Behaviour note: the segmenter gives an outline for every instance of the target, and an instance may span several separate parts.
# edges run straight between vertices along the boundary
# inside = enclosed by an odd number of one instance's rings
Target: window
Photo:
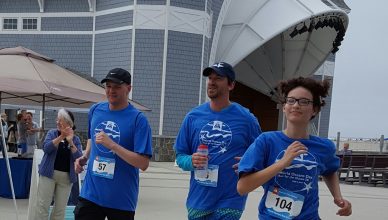
[[[23,18],[23,28],[21,29],[26,30],[37,30],[37,19],[35,18]]]
[[[17,30],[17,26],[18,20],[15,18],[4,18],[3,21],[3,29],[6,30]]]

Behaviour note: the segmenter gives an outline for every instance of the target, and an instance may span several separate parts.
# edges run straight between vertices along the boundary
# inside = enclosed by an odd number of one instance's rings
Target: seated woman
[[[39,174],[40,174],[38,186],[37,211],[35,219],[38,220],[48,219],[50,205],[54,195],[54,206],[49,219],[64,219],[65,211],[72,185],[77,179],[74,169],[74,161],[82,155],[82,149],[79,137],[74,135],[74,116],[70,111],[63,109],[59,109],[57,117],[57,129],[49,130],[43,143],[44,156],[39,167]]]

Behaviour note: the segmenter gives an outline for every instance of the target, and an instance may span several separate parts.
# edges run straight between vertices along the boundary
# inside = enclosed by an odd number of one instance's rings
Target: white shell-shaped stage
[[[211,58],[210,62],[224,61],[232,64],[237,72],[237,81],[262,93],[271,96],[274,86],[281,80],[299,76],[307,76],[314,73],[332,52],[336,52],[343,39],[348,23],[348,17],[345,11],[332,3],[331,8],[320,0],[225,0],[215,30]]]

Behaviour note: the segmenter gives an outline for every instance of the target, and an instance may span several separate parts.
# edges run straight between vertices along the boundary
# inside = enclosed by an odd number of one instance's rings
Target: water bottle
[[[22,155],[22,146],[18,144],[17,147],[17,151],[18,157],[21,157]]]
[[[197,172],[197,177],[200,178],[205,178],[206,180],[208,173],[208,163],[207,163],[202,167],[200,167],[196,168]],[[197,152],[198,153],[207,157],[208,155],[208,146],[203,144],[202,144],[198,147]]]

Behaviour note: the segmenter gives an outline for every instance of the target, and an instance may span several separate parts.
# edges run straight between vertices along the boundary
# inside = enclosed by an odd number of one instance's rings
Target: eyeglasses
[[[286,104],[293,105],[294,105],[297,101],[299,105],[302,106],[306,106],[310,104],[311,103],[313,103],[313,101],[304,98],[298,99],[291,97],[287,97],[286,100]]]

